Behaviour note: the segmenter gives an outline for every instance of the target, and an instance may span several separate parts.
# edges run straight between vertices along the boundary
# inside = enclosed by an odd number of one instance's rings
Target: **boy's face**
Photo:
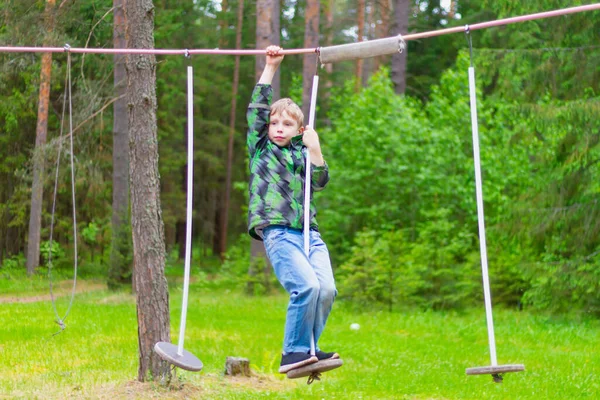
[[[268,137],[272,142],[281,147],[284,147],[290,144],[292,138],[300,133],[299,125],[285,110],[284,112],[271,115],[268,133]]]

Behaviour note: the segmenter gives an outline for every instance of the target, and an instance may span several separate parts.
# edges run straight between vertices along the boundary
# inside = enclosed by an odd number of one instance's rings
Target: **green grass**
[[[285,380],[277,371],[286,303],[285,295],[249,298],[236,291],[206,289],[193,284],[189,303],[185,348],[198,356],[205,364],[201,373],[178,371],[178,381],[183,383],[183,390],[165,389],[156,384],[136,384],[137,368],[137,331],[134,298],[128,294],[97,291],[77,295],[64,332],[52,337],[59,328],[53,321],[51,302],[3,303],[0,308],[0,398],[112,398],[302,399],[595,399],[600,397],[600,357],[598,351],[599,322],[591,319],[542,317],[523,312],[494,310],[499,364],[524,363],[527,371],[505,375],[504,384],[494,384],[490,376],[466,376],[464,368],[489,365],[487,338],[484,310],[473,310],[465,313],[415,312],[392,313],[380,311],[358,313],[342,302],[336,303],[320,345],[323,349],[340,352],[345,366],[323,375],[323,380],[308,386],[305,380]],[[222,376],[226,356],[248,357],[257,376],[249,379],[230,379]],[[181,295],[180,285],[171,285],[172,341],[177,344]],[[58,300],[59,313],[65,313],[68,301],[68,297]],[[349,329],[351,322],[362,326],[357,332]]]

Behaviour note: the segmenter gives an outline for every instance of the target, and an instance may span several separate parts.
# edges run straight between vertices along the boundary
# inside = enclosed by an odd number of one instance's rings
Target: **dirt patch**
[[[28,303],[44,301],[51,301],[51,296],[48,289],[48,293],[28,296],[24,295],[0,295],[0,304],[5,303]],[[70,295],[72,291],[73,281],[66,280],[56,283],[53,287],[53,293],[55,298],[62,297]],[[97,282],[78,281],[76,287],[76,293],[80,293],[106,289],[106,284]]]
[[[293,387],[288,381],[273,376],[253,374],[253,377],[228,377],[217,374],[202,374],[198,375],[185,376],[180,380],[175,377],[169,386],[162,386],[155,382],[141,382],[134,380],[82,386],[60,387],[51,381],[46,387],[38,387],[32,391],[14,391],[7,395],[0,394],[0,399],[31,398],[42,400],[66,399],[79,400],[95,399],[104,400],[145,400],[149,399],[170,400],[196,399],[211,400],[220,400],[234,398],[239,394],[245,395],[260,394],[264,397],[265,393],[283,392]]]
[[[248,389],[253,389],[259,391],[277,391],[284,390],[289,387],[283,379],[277,379],[271,376],[258,375],[253,372],[252,377],[216,377],[214,378],[224,382],[228,385],[226,386]]]
[[[74,391],[68,394],[70,398],[90,398],[106,400],[112,400],[121,399],[125,400],[150,399],[171,399],[175,400],[184,399],[221,399],[226,398],[236,392],[246,393],[250,390],[258,392],[271,391],[281,391],[289,388],[284,381],[268,376],[254,375],[250,377],[227,377],[211,374],[207,374],[192,382],[177,382],[176,377],[169,387],[161,386],[154,382],[147,382],[129,381],[123,384],[113,384],[98,386],[90,390]]]
[[[204,398],[204,391],[200,388],[196,386],[188,384],[177,387],[162,387],[152,382],[148,383],[135,381],[130,381],[121,385],[109,385],[98,388],[98,392],[93,394],[93,398],[105,400],[124,399],[185,399]]]

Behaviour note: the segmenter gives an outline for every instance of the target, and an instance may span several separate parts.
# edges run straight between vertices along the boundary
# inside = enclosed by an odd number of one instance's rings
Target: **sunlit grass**
[[[202,289],[192,285],[188,315],[185,348],[198,356],[205,364],[201,373],[178,371],[176,382],[183,383],[181,390],[167,389],[151,383],[142,385],[135,382],[138,366],[135,298],[130,294],[98,291],[77,295],[64,332],[52,337],[57,330],[50,301],[27,303],[3,303],[0,311],[0,398],[146,398],[289,399],[319,398],[330,399],[593,399],[600,397],[600,357],[597,350],[600,322],[565,317],[561,319],[532,315],[526,312],[494,310],[499,364],[524,363],[527,371],[506,375],[504,384],[493,384],[490,376],[467,376],[464,368],[489,365],[488,346],[484,311],[478,309],[463,313],[445,312],[414,312],[391,313],[382,311],[356,312],[340,301],[336,305],[321,343],[322,349],[339,351],[345,361],[344,366],[323,376],[323,380],[308,386],[305,380],[289,381],[277,373],[286,301],[285,295],[249,298],[236,291]],[[227,355],[249,358],[256,376],[250,379],[230,379],[222,376]],[[172,341],[177,344],[181,295],[180,285],[171,285]],[[64,313],[68,304],[68,296],[57,301],[58,313]],[[349,328],[351,323],[361,324],[357,332]]]

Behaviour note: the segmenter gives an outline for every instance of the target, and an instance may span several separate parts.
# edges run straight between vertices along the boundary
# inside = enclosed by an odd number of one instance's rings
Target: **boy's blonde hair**
[[[270,108],[270,117],[277,114],[281,115],[284,111],[294,120],[298,123],[298,127],[301,128],[303,127],[304,116],[302,110],[294,101],[289,98],[282,98],[273,103]]]

